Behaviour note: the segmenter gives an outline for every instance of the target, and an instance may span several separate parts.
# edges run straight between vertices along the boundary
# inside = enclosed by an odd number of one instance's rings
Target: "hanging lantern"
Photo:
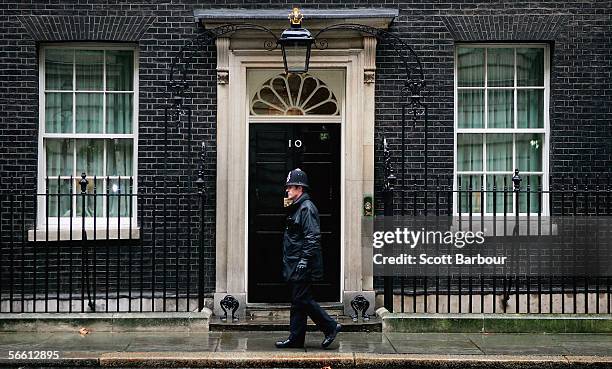
[[[298,8],[294,8],[289,16],[291,27],[283,32],[278,42],[281,46],[283,55],[283,59],[286,73],[304,73],[308,71],[311,48],[314,40],[310,32],[301,26],[303,16],[300,12]]]

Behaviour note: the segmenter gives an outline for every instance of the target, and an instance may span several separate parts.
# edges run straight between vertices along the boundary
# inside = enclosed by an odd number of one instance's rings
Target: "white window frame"
[[[139,80],[138,71],[139,51],[137,45],[124,45],[104,43],[58,43],[41,45],[39,55],[39,114],[38,147],[38,169],[37,184],[38,188],[37,211],[37,224],[36,239],[42,241],[46,240],[51,241],[57,240],[80,239],[82,230],[82,217],[73,215],[73,218],[49,215],[47,223],[45,198],[46,188],[46,153],[44,142],[46,138],[92,139],[99,138],[109,139],[116,138],[128,138],[133,140],[133,182],[132,193],[136,194],[138,190],[137,176],[138,166],[138,140]],[[73,133],[46,133],[45,120],[45,95],[46,91],[45,80],[45,54],[50,49],[93,50],[128,50],[133,51],[133,103],[133,125],[131,134],[103,134],[75,133],[74,126],[76,102],[73,98]],[[96,234],[96,239],[113,238],[138,238],[137,217],[137,197],[132,195],[132,216],[121,217],[110,216],[108,231],[106,225],[107,216],[96,216],[95,222]],[[85,217],[85,229],[91,232],[94,228],[94,217]],[[106,85],[103,89],[103,119],[106,119]],[[64,90],[60,92],[72,92],[74,97],[75,89],[74,80],[76,76],[73,68],[73,85],[71,90]],[[105,192],[101,188],[98,193],[101,200]],[[30,230],[29,239],[34,240],[34,234]],[[104,82],[106,79],[106,61],[104,67]],[[81,193],[76,185],[73,193]],[[89,239],[93,239],[93,235],[88,232]],[[87,90],[78,90],[78,92],[91,92]],[[72,234],[70,234],[70,225],[72,225]],[[132,230],[131,236],[129,232],[130,226]],[[97,179],[106,179],[106,177],[101,177]],[[116,231],[120,227],[120,234]]]
[[[486,190],[486,175],[507,175],[508,172],[486,171],[484,166],[482,171],[471,172],[467,171],[462,171],[458,173],[457,166],[458,153],[457,149],[458,139],[458,134],[470,133],[483,135],[483,162],[486,162],[486,134],[497,133],[513,133],[512,154],[512,170],[516,169],[515,134],[528,133],[536,133],[543,134],[542,161],[542,172],[519,172],[524,181],[527,175],[542,175],[541,183],[543,192],[542,199],[542,215],[549,215],[548,197],[549,183],[549,156],[550,134],[549,109],[550,99],[550,46],[545,43],[456,43],[454,50],[454,125],[453,148],[454,152],[453,165],[453,215],[459,215],[458,200],[458,175],[483,175],[482,187]],[[487,52],[488,48],[514,48],[514,83],[512,87],[505,87],[514,91],[513,123],[515,128],[458,128],[458,90],[484,89],[484,127],[487,127],[488,119],[488,80]],[[516,55],[516,48],[542,48],[544,52],[544,86],[517,86]],[[543,128],[516,128],[517,123],[517,92],[521,89],[544,89]],[[458,87],[458,51],[459,47],[468,48],[485,48],[484,71],[484,87]],[[492,216],[494,212],[486,212],[486,192],[485,198],[481,200],[485,216]],[[513,207],[516,202],[514,193],[508,193],[512,200]],[[527,215],[528,212],[519,210],[519,215]],[[473,212],[471,216],[480,216],[480,212]],[[462,182],[462,191],[466,190],[466,184]],[[501,191],[504,189],[499,187],[496,191]],[[530,216],[538,213],[529,212]],[[504,89],[504,87],[494,87],[498,89]],[[515,214],[514,210],[507,214]],[[469,213],[462,212],[462,216]],[[511,180],[508,186],[512,187]],[[472,189],[476,192],[481,189]],[[504,214],[499,212],[495,215]],[[537,187],[531,190],[536,191]]]

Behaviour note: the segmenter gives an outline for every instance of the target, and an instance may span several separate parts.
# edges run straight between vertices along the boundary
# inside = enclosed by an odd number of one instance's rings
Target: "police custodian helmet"
[[[286,180],[285,187],[293,185],[294,186],[301,186],[307,189],[309,188],[308,181],[308,179],[306,173],[299,168],[295,168],[297,169],[292,170],[289,172]]]

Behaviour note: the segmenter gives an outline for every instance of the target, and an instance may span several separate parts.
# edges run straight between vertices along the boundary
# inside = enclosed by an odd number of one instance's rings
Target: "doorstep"
[[[250,318],[248,315],[245,319],[234,321],[229,320],[223,321],[218,317],[212,317],[209,323],[209,330],[212,332],[235,331],[289,331],[289,317],[258,317]],[[342,332],[381,332],[382,328],[382,320],[376,316],[372,316],[368,321],[364,321],[361,317],[356,322],[350,317],[341,315],[339,316],[331,316],[335,319],[342,325]],[[307,331],[318,331],[318,328],[309,318],[307,326]]]

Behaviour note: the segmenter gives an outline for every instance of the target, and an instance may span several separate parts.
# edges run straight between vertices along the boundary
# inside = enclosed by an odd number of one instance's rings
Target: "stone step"
[[[231,318],[224,322],[220,317],[212,316],[209,324],[210,331],[289,331],[289,317],[259,317],[251,318],[248,314],[246,319],[240,319],[236,321],[231,321]],[[333,316],[343,327],[341,331],[348,332],[380,332],[382,329],[382,320],[378,317],[372,316],[369,321],[365,321],[361,318],[356,322],[352,321],[351,317],[343,315]],[[307,328],[308,331],[318,331],[317,327],[309,318]]]
[[[290,304],[277,304],[273,305],[269,304],[249,304],[246,309],[246,315],[248,319],[289,319],[290,313]],[[327,304],[323,303],[319,305],[331,316],[335,318],[339,317],[343,315],[343,304]]]

